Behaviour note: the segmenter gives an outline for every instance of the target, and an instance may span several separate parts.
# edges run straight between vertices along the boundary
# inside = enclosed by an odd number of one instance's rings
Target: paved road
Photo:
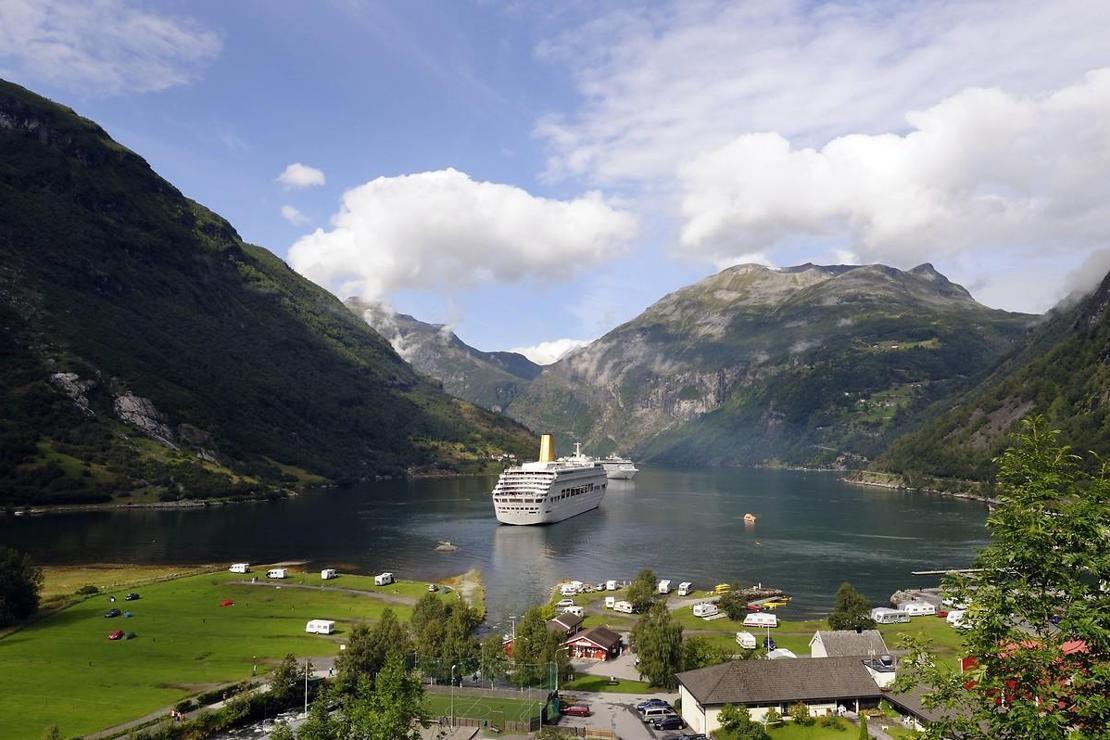
[[[648,725],[643,723],[633,708],[635,704],[650,698],[660,698],[672,703],[678,698],[676,693],[659,694],[609,694],[585,692],[567,692],[563,695],[568,698],[577,697],[577,700],[590,705],[593,714],[589,718],[563,717],[558,726],[575,727],[588,727],[613,731],[621,740],[659,740],[680,735],[680,731],[657,732]]]

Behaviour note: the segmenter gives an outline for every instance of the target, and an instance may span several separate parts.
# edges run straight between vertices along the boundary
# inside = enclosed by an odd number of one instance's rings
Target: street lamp
[[[450,681],[451,685],[450,696],[450,726],[454,728],[454,714],[453,710],[454,692],[455,683],[454,682],[454,673],[456,668],[456,664],[452,664],[451,669],[451,677]]]

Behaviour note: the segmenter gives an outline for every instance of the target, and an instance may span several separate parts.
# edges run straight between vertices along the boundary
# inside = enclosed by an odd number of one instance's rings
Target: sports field
[[[543,704],[542,700],[535,701],[486,697],[465,696],[455,695],[454,700],[454,716],[488,721],[491,725],[500,726],[503,721],[526,722],[540,714]],[[424,697],[430,716],[434,718],[451,715],[451,698],[449,694],[428,694]]]
[[[286,652],[301,656],[332,656],[354,623],[377,620],[387,607],[407,622],[415,596],[426,584],[402,583],[368,592],[349,592],[366,588],[364,577],[342,577],[321,586],[318,575],[304,577],[310,588],[298,587],[294,578],[280,588],[236,582],[248,577],[220,571],[115,591],[116,603],[109,603],[105,592],[50,615],[0,640],[0,738],[37,738],[53,723],[68,737],[91,732],[161,710],[194,693],[269,670]],[[328,637],[305,634],[304,627],[309,619],[335,619],[338,632]],[[106,635],[115,629],[136,633],[133,640],[109,641]],[[133,612],[133,617],[104,618],[105,611],[113,607]],[[129,603],[122,598],[128,589],[141,593],[141,599]],[[235,603],[221,607],[225,599]]]

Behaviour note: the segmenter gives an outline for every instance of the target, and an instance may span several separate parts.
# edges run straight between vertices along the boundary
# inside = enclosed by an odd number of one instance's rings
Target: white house
[[[306,625],[305,632],[314,634],[329,635],[334,631],[335,622],[330,620],[316,619],[309,621]]]
[[[236,573],[246,573],[250,571],[249,563],[234,563],[228,568],[229,572]]]
[[[327,568],[329,569],[321,569],[320,576],[322,580],[328,580],[332,579],[337,578],[337,571],[334,569]]]
[[[682,718],[692,731],[707,734],[721,728],[717,715],[726,704],[746,708],[753,720],[760,721],[772,707],[782,715],[788,714],[790,706],[798,702],[805,703],[813,715],[835,714],[841,706],[854,711],[877,706],[882,693],[859,657],[840,658],[736,661],[677,674]]]
[[[267,571],[267,578],[274,579],[285,579],[287,576],[287,568],[274,568]]]
[[[392,572],[384,572],[374,577],[375,586],[382,586],[391,584],[395,581]]]

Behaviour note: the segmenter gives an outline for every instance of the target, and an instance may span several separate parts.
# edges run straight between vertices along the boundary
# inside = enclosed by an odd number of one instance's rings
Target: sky
[[[873,263],[909,268],[928,261],[991,307],[1041,313],[1074,291],[1088,289],[1110,269],[1110,24],[1104,0],[872,0],[756,0],[625,3],[451,0],[405,2],[221,0],[0,0],[0,76],[68,105],[98,123],[189,196],[227,218],[246,240],[266,247],[340,298],[355,295],[454,329],[465,342],[484,350],[519,349],[542,363],[629,320],[665,294],[734,264]]]

